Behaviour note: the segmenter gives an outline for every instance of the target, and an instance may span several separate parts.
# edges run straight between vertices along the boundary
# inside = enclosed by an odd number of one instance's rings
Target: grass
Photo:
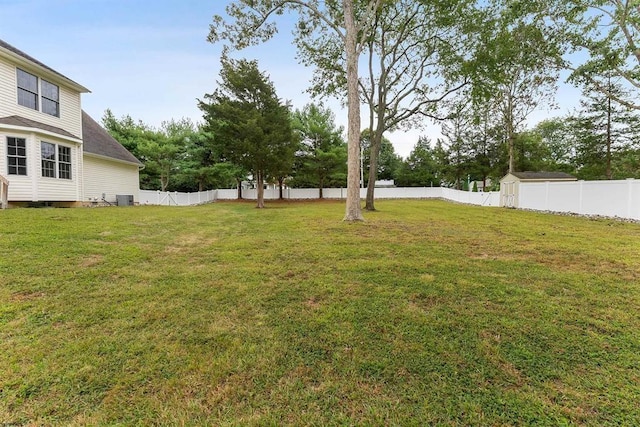
[[[366,224],[341,223],[344,205],[338,202],[306,203],[270,203],[266,210],[255,210],[252,203],[220,203],[190,208],[19,209],[0,212],[0,425],[449,425],[640,425],[640,225],[510,210],[463,206],[440,201],[378,201],[379,212],[367,214]]]

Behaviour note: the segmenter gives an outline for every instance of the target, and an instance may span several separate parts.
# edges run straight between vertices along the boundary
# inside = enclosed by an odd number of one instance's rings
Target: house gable
[[[59,81],[80,93],[86,93],[90,92],[88,89],[72,80],[55,70],[49,67],[31,56],[0,39],[0,56],[4,56],[11,59],[19,65],[25,65],[29,68],[36,68],[46,77],[51,77],[57,81]]]
[[[87,114],[81,108],[81,94],[89,91],[82,86],[4,41],[0,40],[0,179],[0,203],[6,202],[8,182],[8,201],[14,205],[26,205],[34,202],[45,203],[55,206],[71,206],[101,199],[115,202],[117,195],[132,195],[137,201],[139,184],[139,170],[142,164]]]
[[[81,94],[89,91],[84,87],[0,39],[0,95],[0,118],[16,116],[37,123],[61,129],[78,138],[82,138],[81,119]]]

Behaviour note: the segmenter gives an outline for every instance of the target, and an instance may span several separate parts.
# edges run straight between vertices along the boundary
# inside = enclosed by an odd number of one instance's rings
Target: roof
[[[9,52],[15,56],[17,56],[35,65],[39,68],[45,70],[71,85],[80,92],[90,92],[88,89],[76,82],[67,77],[36,59],[31,56],[0,39],[0,53],[3,49]]]
[[[83,151],[88,154],[114,159],[129,163],[133,163],[142,166],[142,163],[114,138],[109,133],[84,111],[82,111]]]
[[[518,178],[522,180],[578,180],[574,176],[564,172],[535,172],[527,171],[525,172],[512,172],[511,174]]]
[[[22,116],[13,115],[12,116],[4,117],[0,118],[0,124],[8,125],[13,126],[30,128],[43,130],[52,133],[64,136],[69,138],[80,139],[79,137],[68,132],[60,128],[41,123],[33,120],[21,117]]]

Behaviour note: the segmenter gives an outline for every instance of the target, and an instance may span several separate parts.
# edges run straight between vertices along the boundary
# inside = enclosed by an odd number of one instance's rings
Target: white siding
[[[94,198],[101,200],[103,192],[105,195],[105,199],[112,203],[116,201],[116,195],[134,195],[134,202],[139,202],[139,170],[138,166],[105,159],[84,154],[84,192],[83,201],[87,201]]]
[[[16,72],[17,64],[8,61],[5,57],[0,57],[0,117],[4,117],[16,115],[65,130],[78,138],[82,139],[81,104],[81,94],[62,85],[60,81],[49,78],[44,79],[59,86],[60,94],[60,117],[56,117],[19,105],[17,101],[17,81]],[[40,78],[42,77],[36,70],[22,65],[19,67],[35,75]]]
[[[17,105],[17,91],[16,84],[15,67],[5,61],[1,56],[0,59],[0,117],[6,117],[15,114],[15,108]]]
[[[53,143],[71,148],[71,156],[72,162],[71,179],[47,178],[42,176],[39,151],[35,157],[38,180],[37,185],[37,201],[77,201],[81,200],[81,187],[82,183],[80,162],[82,157],[79,153],[81,153],[81,146],[64,142],[59,142],[54,139],[48,137],[36,140],[36,147],[39,149],[41,141]]]
[[[32,135],[27,134],[13,133],[8,134],[0,132],[0,173],[9,181],[8,198],[9,201],[33,201],[33,187],[34,173],[38,171],[33,170],[32,160],[34,156],[33,150]],[[26,138],[27,171],[27,175],[23,176],[9,175],[7,163],[7,136],[22,138]]]
[[[33,133],[28,134],[8,131],[10,132],[0,132],[0,173],[10,181],[8,196],[9,201],[81,201],[82,189],[82,181],[81,177],[82,167],[81,145],[48,136],[43,137]],[[41,152],[40,148],[41,140],[59,145],[63,145],[71,148],[72,167],[72,179],[43,178],[41,168]],[[9,175],[7,165],[7,136],[26,138],[27,164],[27,176]]]

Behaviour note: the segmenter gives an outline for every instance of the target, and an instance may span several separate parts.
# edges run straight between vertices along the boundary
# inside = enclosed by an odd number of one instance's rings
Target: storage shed
[[[577,181],[577,178],[567,173],[561,172],[526,172],[517,172],[509,173],[500,180],[500,206],[519,208],[519,188],[521,183],[550,182],[566,182]]]

